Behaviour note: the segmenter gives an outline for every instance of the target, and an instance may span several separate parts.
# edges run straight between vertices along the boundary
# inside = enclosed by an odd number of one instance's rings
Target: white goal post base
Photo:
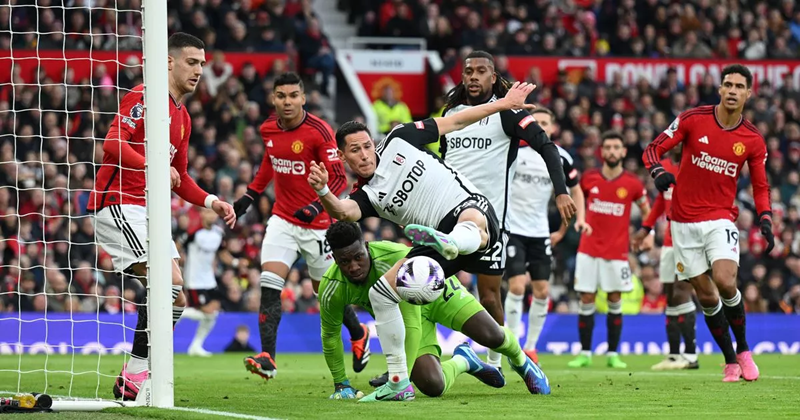
[[[99,411],[110,408],[131,407],[139,406],[138,402],[134,401],[93,400],[54,400],[51,409],[55,412],[67,412],[72,411],[76,412]]]

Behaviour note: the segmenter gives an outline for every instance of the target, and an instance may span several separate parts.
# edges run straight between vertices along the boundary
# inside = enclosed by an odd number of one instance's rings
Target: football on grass
[[[434,301],[442,294],[444,287],[444,273],[442,268],[439,263],[429,257],[421,256],[417,256],[409,259],[401,265],[398,271],[396,282],[398,293],[403,300],[416,305],[423,305]]]

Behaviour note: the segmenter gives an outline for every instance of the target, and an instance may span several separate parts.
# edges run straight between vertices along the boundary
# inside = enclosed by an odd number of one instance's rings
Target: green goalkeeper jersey
[[[384,241],[368,242],[367,244],[371,265],[366,281],[358,284],[352,282],[345,277],[337,265],[333,264],[322,277],[318,291],[318,297],[320,305],[321,335],[324,356],[335,383],[341,383],[347,379],[344,361],[344,351],[341,334],[345,307],[352,304],[360,306],[374,316],[369,297],[369,290],[394,264],[405,257],[410,248],[402,244]],[[400,308],[406,328],[406,339],[405,346],[409,367],[413,364],[418,349],[421,332],[421,322],[420,307],[401,301]]]

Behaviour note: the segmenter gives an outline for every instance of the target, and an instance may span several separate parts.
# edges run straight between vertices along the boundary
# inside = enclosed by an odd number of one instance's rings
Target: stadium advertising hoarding
[[[32,353],[71,354],[69,343],[75,343],[77,354],[119,354],[130,349],[136,322],[135,315],[47,313],[46,318],[40,313],[22,313],[22,323],[17,314],[0,314],[0,355]],[[755,353],[800,354],[800,331],[797,327],[800,318],[794,315],[772,314],[748,314],[747,323],[749,344]],[[664,328],[664,317],[655,315],[626,315],[620,346],[620,354],[666,354],[668,350]],[[322,353],[319,316],[315,314],[284,314],[280,325],[278,347],[278,352]],[[539,341],[539,350],[559,354],[576,354],[581,350],[577,332],[577,315],[550,314]],[[250,331],[249,344],[254,349],[260,349],[256,314],[244,313],[222,313],[204,346],[208,351],[221,352],[231,344],[238,328],[245,325]],[[198,323],[184,318],[176,326],[174,338],[175,352],[186,353]],[[438,337],[444,353],[450,354],[454,347],[466,340],[463,335],[438,326]],[[707,354],[719,351],[702,320],[697,327],[697,343],[699,351]],[[372,352],[380,352],[380,344],[374,329],[374,321],[367,313],[359,312],[359,317],[370,327]],[[606,337],[604,316],[598,314],[594,337]],[[601,340],[595,344],[594,351],[601,353],[605,351],[607,344]],[[518,336],[522,339],[528,317],[524,317]],[[473,342],[473,348],[478,352],[486,350]]]
[[[428,115],[427,90],[427,66],[425,51],[391,51],[369,50],[348,50],[345,54],[371,102],[381,98],[383,90],[389,88],[393,90],[396,99],[406,103],[412,115]]]
[[[775,88],[783,86],[785,77],[789,76],[794,90],[800,90],[800,61],[774,60],[741,61],[727,60],[658,59],[630,58],[598,58],[594,59],[551,57],[508,57],[510,74],[517,80],[527,80],[532,67],[538,67],[541,74],[541,83],[548,84],[557,82],[559,70],[564,70],[569,80],[577,84],[587,70],[591,70],[598,82],[612,83],[616,74],[621,74],[623,85],[630,86],[636,83],[640,78],[644,78],[652,84],[656,84],[662,80],[670,68],[675,68],[679,82],[695,84],[701,83],[706,74],[711,74],[715,81],[719,82],[722,69],[729,64],[743,63],[750,68],[754,76],[756,89],[758,84],[767,81]]]
[[[8,83],[11,79],[11,70],[18,71],[23,80],[28,83],[37,83],[36,72],[39,65],[44,69],[47,75],[57,82],[62,82],[65,76],[65,65],[74,72],[74,83],[78,83],[81,79],[96,76],[93,72],[100,65],[105,66],[107,73],[112,79],[116,79],[118,67],[120,72],[124,70],[124,66],[135,67],[141,67],[141,52],[125,51],[92,51],[78,50],[72,51],[50,50],[0,50],[0,83]],[[268,73],[275,60],[287,60],[287,55],[282,53],[278,54],[233,52],[225,54],[225,61],[232,66],[234,74],[238,74],[245,63],[252,63],[260,75]],[[131,56],[139,61],[126,64]],[[206,58],[210,62],[213,58],[211,53],[207,53]]]

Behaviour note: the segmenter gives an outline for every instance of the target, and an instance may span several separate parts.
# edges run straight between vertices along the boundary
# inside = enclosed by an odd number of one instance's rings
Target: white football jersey
[[[529,147],[521,147],[518,152],[516,172],[511,185],[511,189],[509,209],[509,217],[510,233],[517,235],[534,238],[548,238],[550,234],[548,208],[549,203],[554,191],[553,184],[544,160],[541,155]],[[570,188],[578,184],[578,171],[573,166],[573,160],[569,153],[559,146],[558,151],[561,157],[566,179],[566,185]]]
[[[402,226],[410,224],[418,224],[436,228],[447,214],[477,191],[473,185],[431,153],[421,149],[424,145],[438,140],[438,128],[432,119],[397,126],[376,148],[378,156],[377,168],[373,176],[349,197],[359,204],[363,217],[380,217]]]
[[[212,289],[217,287],[214,264],[217,251],[222,241],[224,233],[222,229],[218,226],[214,226],[210,229],[201,229],[190,236],[187,242],[187,253],[184,280],[186,289]]]
[[[467,177],[483,196],[488,199],[495,211],[503,229],[508,230],[507,207],[510,183],[514,177],[519,139],[508,134],[504,128],[504,118],[508,119],[508,112],[494,114],[461,130],[446,134],[440,149],[445,162],[460,173]],[[471,105],[459,105],[447,111],[445,117],[472,107]],[[527,112],[519,111],[521,116],[527,116]],[[494,95],[489,102],[498,100]]]

